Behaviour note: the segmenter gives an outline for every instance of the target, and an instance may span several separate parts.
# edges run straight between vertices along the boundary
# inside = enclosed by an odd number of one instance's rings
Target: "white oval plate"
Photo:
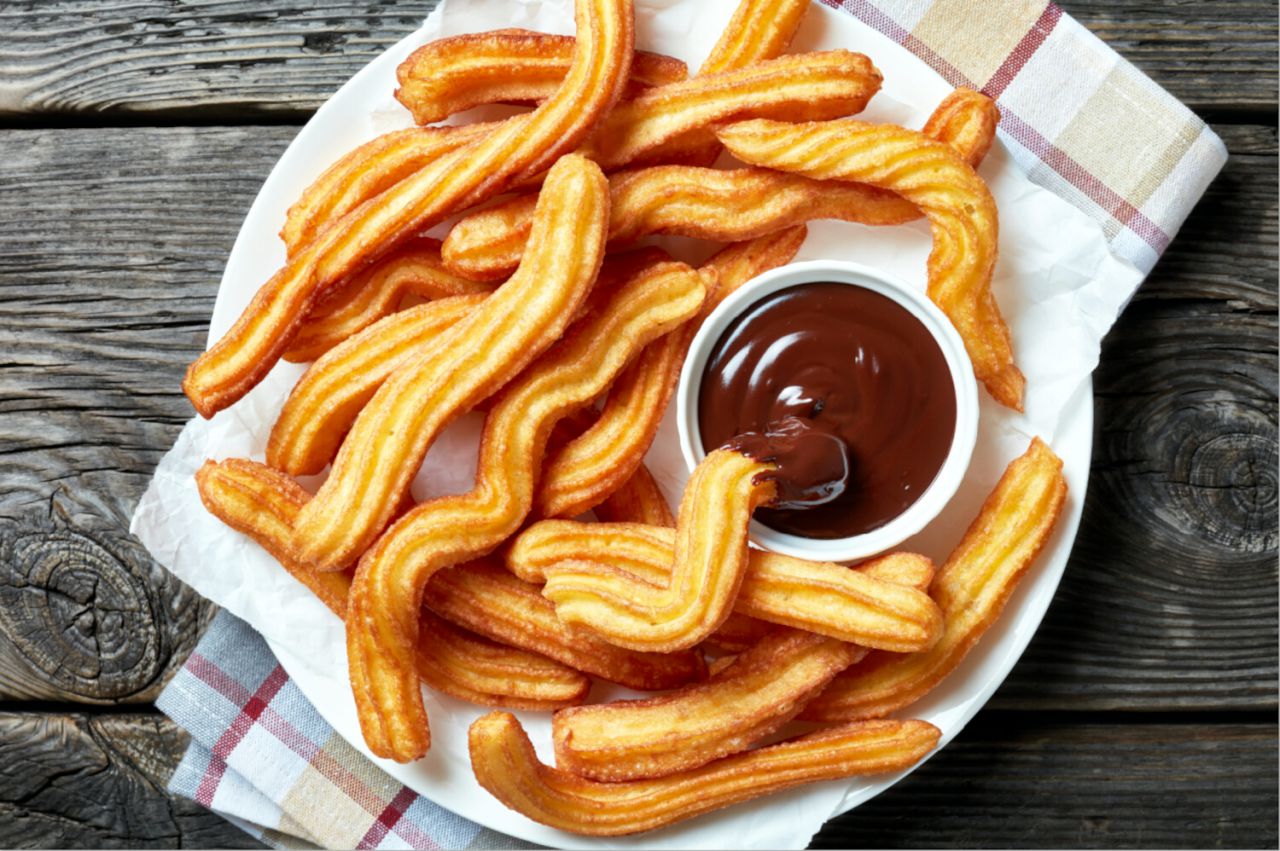
[[[1042,283],[1046,259],[1056,249],[1035,238],[1051,224],[1063,251],[1105,250],[1105,241],[1094,224],[1064,201],[1031,184],[997,144],[982,169],[1003,212],[1018,211],[1002,221],[1002,263],[994,286],[1014,333],[1015,347],[1031,388],[1026,416],[1012,414],[983,397],[979,443],[965,483],[942,517],[907,545],[941,560],[955,543],[1008,461],[1022,452],[1032,434],[1044,435],[1064,461],[1071,496],[1052,540],[1000,619],[960,668],[909,713],[938,725],[947,744],[1001,684],[1041,622],[1067,562],[1080,519],[1091,454],[1092,392],[1086,369],[1067,383],[1059,369],[1062,341],[1079,339],[1080,329],[1051,327],[1063,311],[1043,309],[1054,295],[1034,289],[1043,285],[1060,294],[1073,278]],[[504,808],[475,783],[467,761],[465,729],[484,709],[428,693],[434,744],[428,757],[408,766],[371,758],[395,778],[436,803],[475,822],[525,840],[565,848],[640,847],[773,847],[804,844],[825,818],[847,811],[888,788],[907,774],[811,785],[636,837],[594,840],[547,828]],[[255,200],[230,255],[211,321],[211,341],[230,326],[263,280],[284,261],[284,252],[276,236],[286,209],[314,177],[341,154],[383,130],[409,122],[390,102],[395,67],[425,37],[415,32],[370,63],[324,104],[284,153]],[[841,46],[868,52],[885,73],[886,83],[866,117],[917,126],[951,88],[910,53],[851,18],[815,4],[794,47],[799,50]],[[814,223],[799,259],[828,257],[872,264],[922,287],[929,237],[922,224],[875,231],[841,223]],[[272,627],[251,617],[293,679],[335,730],[366,754],[346,678],[345,659],[340,643],[308,647],[272,640]],[[697,0],[637,0],[644,9],[637,46],[672,53],[696,67],[735,4],[702,4]],[[541,15],[559,15],[554,31],[568,32],[570,0],[449,0],[450,13],[469,10],[493,26],[530,26]],[[647,460],[669,497],[678,497],[686,475],[670,416]],[[522,712],[522,718],[543,757],[550,758],[548,716]],[[440,443],[455,447],[475,434],[473,419]],[[248,429],[260,431],[263,410],[237,406]],[[282,363],[273,376],[272,387],[299,374],[300,368]],[[460,465],[474,465],[474,453],[455,450]],[[673,251],[690,257],[689,243],[672,240]],[[467,475],[451,477],[455,488]]]

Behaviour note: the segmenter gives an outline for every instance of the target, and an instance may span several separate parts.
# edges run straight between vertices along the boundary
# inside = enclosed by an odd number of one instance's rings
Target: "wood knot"
[[[1233,433],[1217,435],[1200,444],[1188,447],[1185,465],[1187,487],[1177,492],[1178,497],[1189,503],[1187,510],[1199,517],[1216,518],[1216,522],[1204,524],[1204,532],[1219,544],[1255,554],[1276,551],[1279,534],[1277,527],[1277,444],[1273,430],[1269,433]]]
[[[89,699],[114,700],[139,692],[160,674],[164,664],[161,639],[142,572],[131,570],[123,561],[93,539],[69,529],[37,530],[11,523],[0,524],[0,628],[30,664],[60,688]]]

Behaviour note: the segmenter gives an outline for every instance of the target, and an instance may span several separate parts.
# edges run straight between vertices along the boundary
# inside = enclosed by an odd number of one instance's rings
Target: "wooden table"
[[[0,7],[0,705],[0,846],[254,846],[237,828],[163,790],[186,739],[151,703],[194,644],[214,608],[165,573],[127,533],[128,518],[155,465],[192,411],[178,389],[183,368],[202,347],[221,269],[243,215],[271,166],[313,109],[368,60],[418,24],[431,0],[225,0],[196,4],[159,0],[63,0],[55,4],[11,1]],[[1097,419],[1092,477],[1075,554],[1042,629],[1002,689],[957,741],[908,781],[822,830],[817,846],[1275,846],[1277,842],[1277,180],[1275,7],[1261,0],[1162,3],[1071,0],[1065,8],[1212,123],[1231,151],[1231,160],[1107,340],[1095,382]]]

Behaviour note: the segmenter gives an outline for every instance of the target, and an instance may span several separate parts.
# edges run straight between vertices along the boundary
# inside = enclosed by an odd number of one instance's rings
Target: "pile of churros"
[[[1024,383],[990,285],[998,245],[996,204],[976,168],[992,143],[999,112],[986,96],[960,89],[919,130],[855,120],[883,81],[871,58],[844,50],[786,55],[809,0],[744,0],[696,75],[675,58],[634,50],[631,0],[577,0],[575,37],[503,29],[425,44],[399,66],[397,96],[418,125],[378,137],[337,160],[293,204],[281,234],[289,254],[230,330],[188,369],[183,390],[206,418],[238,401],[282,359],[310,363],[273,425],[265,460],[208,461],[196,475],[204,506],[228,525],[258,542],[345,622],[350,676],[363,734],[372,753],[403,762],[423,757],[432,743],[421,685],[494,710],[471,725],[469,745],[475,779],[505,805],[540,823],[581,834],[616,835],[648,830],[804,782],[902,770],[935,748],[940,731],[922,720],[891,720],[950,673],[994,621],[1051,532],[1066,496],[1061,461],[1038,439],[1010,465],[944,564],[902,551],[851,566],[794,559],[748,546],[751,512],[779,499],[770,463],[728,446],[711,452],[693,473],[674,516],[643,463],[701,320],[733,290],[795,257],[810,219],[831,218],[883,227],[926,218],[933,234],[927,292],[960,332],[979,381],[997,402],[1020,409]],[[434,440],[455,418],[474,409],[485,415],[474,488],[416,504],[409,488]],[[697,269],[637,240],[666,233],[726,244]],[[518,719],[502,709],[552,712],[556,766],[540,763]],[[499,103],[530,107],[499,122],[433,125],[471,107]],[[595,679],[662,695],[588,705]],[[809,722],[806,733],[776,741],[793,718]],[[445,220],[456,220],[443,242],[422,235]],[[295,478],[329,471],[313,494]],[[716,168],[726,150],[741,164]]]

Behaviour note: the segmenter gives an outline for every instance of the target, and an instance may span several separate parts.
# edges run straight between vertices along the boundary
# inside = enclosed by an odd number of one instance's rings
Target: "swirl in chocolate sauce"
[[[756,302],[728,327],[712,349],[702,378],[698,407],[702,443],[707,452],[736,438],[739,448],[759,458],[772,453],[780,492],[775,507],[758,509],[755,518],[778,531],[819,539],[843,538],[876,529],[903,513],[923,494],[941,469],[952,444],[956,420],[955,391],[943,353],[922,322],[890,298],[862,287],[836,283],[811,283],[780,290]],[[831,437],[844,444],[845,452],[832,451]]]

